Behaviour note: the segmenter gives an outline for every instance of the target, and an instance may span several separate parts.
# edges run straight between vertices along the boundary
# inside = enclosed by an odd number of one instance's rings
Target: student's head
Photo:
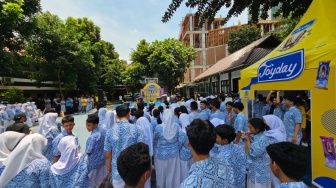
[[[137,109],[136,108],[132,108],[131,111],[131,115],[134,116],[134,113]]]
[[[225,145],[229,144],[234,140],[236,136],[235,130],[232,126],[225,124],[221,124],[223,125],[217,125],[219,126],[215,127],[216,135],[216,143],[220,145]]]
[[[138,185],[143,186],[147,180],[151,175],[152,168],[151,159],[149,152],[149,146],[141,142],[135,144],[128,147],[122,151],[121,152],[117,159],[117,169],[121,177],[124,181],[127,186],[129,186],[134,187]]]
[[[183,114],[184,113],[188,114],[188,112],[187,108],[183,105],[180,106],[180,110]]]
[[[286,96],[285,101],[285,105],[286,107],[290,107],[295,106],[297,102],[297,98],[294,96]]]
[[[144,110],[145,106],[145,103],[143,102],[141,102],[137,104],[138,110]]]
[[[197,111],[198,109],[198,103],[195,101],[194,101],[190,103],[190,110],[193,111]]]
[[[74,121],[74,117],[72,116],[66,116],[62,118],[62,126],[65,130],[67,133],[72,133],[72,129],[73,129],[75,125]]]
[[[44,110],[44,114],[51,113],[56,113],[56,109],[54,108],[48,108]]]
[[[200,107],[202,110],[207,108],[208,103],[206,102],[208,101],[201,101],[200,103]]]
[[[116,109],[116,113],[119,119],[120,118],[127,118],[129,119],[130,114],[130,110],[128,106],[126,105],[120,105],[122,106],[118,106]]]
[[[244,106],[243,103],[239,102],[235,102],[233,105],[233,111],[237,114],[244,110]]]
[[[158,109],[160,113],[163,113],[164,109],[163,106],[159,106]]]
[[[305,174],[308,166],[308,157],[307,159],[308,154],[306,148],[303,147],[290,142],[279,142],[281,143],[272,144],[266,147],[267,152],[270,157],[270,167],[275,176],[278,177],[282,175],[284,175],[291,179],[296,181],[300,181]]]
[[[134,112],[134,116],[136,119],[140,119],[139,118],[144,116],[144,112],[141,110],[137,110]]]
[[[211,103],[212,112],[213,111],[218,111],[216,110],[220,109],[220,101],[216,100],[213,100]]]
[[[234,103],[230,101],[226,103],[226,108],[229,112],[230,111],[233,109],[233,105]]]
[[[222,94],[218,96],[218,100],[221,102],[225,101],[225,96],[226,95]]]
[[[96,104],[96,108],[98,112],[100,110],[98,109],[105,107],[105,104],[103,102],[99,102]]]
[[[162,124],[162,121],[160,117],[160,111],[158,109],[154,109],[153,111],[153,115],[156,119],[157,117],[157,120],[158,124]]]
[[[22,123],[26,121],[26,119],[27,121],[26,114],[21,112],[14,115],[14,121],[18,123],[18,122]]]
[[[96,127],[97,128],[99,122],[99,118],[97,114],[92,114],[88,115],[88,117],[86,121],[86,127],[89,132],[93,131]]]
[[[174,110],[174,115],[178,117],[180,117],[178,116],[182,113],[180,107],[176,107]]]
[[[188,146],[191,146],[192,150],[194,150],[196,154],[203,155],[207,155],[213,147],[215,143],[216,139],[216,134],[214,126],[212,125],[210,121],[206,121],[199,119],[194,119],[187,128],[186,130],[189,142],[188,141]]]
[[[255,135],[270,129],[268,125],[261,119],[259,118],[253,118],[249,120],[248,125],[248,126],[250,133]]]

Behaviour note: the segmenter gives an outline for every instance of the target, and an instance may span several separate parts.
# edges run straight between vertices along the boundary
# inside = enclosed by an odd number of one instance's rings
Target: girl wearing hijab
[[[113,112],[114,111],[107,111],[105,117],[104,121],[106,126],[107,130],[112,128],[112,127],[114,123],[114,116],[115,116]]]
[[[174,122],[174,113],[169,109],[164,110],[164,119],[163,123],[157,126],[154,132],[154,141],[157,141],[157,150],[155,162],[157,186],[158,188],[179,187],[181,181],[180,178],[180,167],[179,148],[178,137],[180,132],[181,132],[178,124]]]
[[[33,124],[31,120],[31,117],[29,111],[27,102],[26,104],[25,102],[22,106],[21,111],[26,114],[26,122],[23,123],[27,124],[30,128],[34,125]]]
[[[74,136],[66,136],[62,138],[57,147],[60,152],[61,152],[61,156],[59,160],[51,166],[50,183],[51,188],[61,188],[59,187],[66,188],[79,187],[81,188],[92,187],[90,180],[88,176],[88,157],[86,154],[82,155],[78,153],[78,149],[76,144],[76,140]]]
[[[244,133],[242,137],[246,142],[245,149],[247,153],[248,172],[247,173],[247,188],[271,188],[272,174],[269,163],[270,159],[266,151],[266,147],[270,144],[269,143],[268,139],[264,133],[265,130],[269,130],[269,128],[264,122],[264,121],[258,118],[253,118],[249,120],[248,126],[251,136],[251,137]]]
[[[8,105],[7,106],[6,111],[8,115],[9,120],[7,121],[9,121],[9,125],[11,125],[16,122],[12,119],[14,119],[15,112],[15,108],[14,110],[15,106],[11,104],[10,104]]]
[[[152,159],[154,151],[153,148],[153,132],[151,123],[150,123],[146,117],[141,117],[136,121],[136,125],[140,126],[143,131],[144,139],[144,143],[148,145],[149,147],[149,152]],[[149,178],[146,182],[144,186],[146,188],[151,188],[151,179]]]
[[[6,129],[10,124],[8,115],[6,109],[6,105],[5,107],[4,105],[0,107],[1,111],[0,110],[0,114],[2,117],[2,121],[4,129],[5,131]]]
[[[182,128],[179,134],[179,146],[180,150],[179,151],[181,170],[181,182],[187,178],[188,178],[189,174],[189,172],[192,162],[192,154],[191,149],[187,146],[188,138],[186,134],[186,128],[189,124],[190,126],[190,119],[188,114],[184,113],[181,113],[179,117],[179,121]]]
[[[0,187],[4,188],[21,187],[34,188],[45,187],[49,187],[49,182],[50,162],[44,157],[42,153],[42,149],[47,145],[47,139],[41,135],[36,133],[25,136],[16,147],[3,163],[5,168],[0,177]]]
[[[265,131],[265,134],[268,139],[269,143],[272,144],[280,142],[286,142],[286,132],[285,127],[282,120],[278,117],[275,115],[265,115],[267,116],[263,116],[263,119],[266,124],[270,127],[270,130]],[[272,173],[272,187],[275,187],[281,183],[279,179]]]
[[[38,133],[44,136],[48,141],[47,145],[42,151],[43,154],[51,163],[54,159],[53,150],[52,141],[58,136],[60,132],[58,131],[56,119],[57,119],[58,115],[57,113],[48,113],[46,114],[45,114],[39,126],[39,128]]]
[[[99,121],[98,126],[98,128],[102,131],[103,131],[104,134],[106,134],[107,128],[107,124],[105,124],[106,122],[105,123],[105,118],[107,110],[106,108],[100,108],[98,112]]]
[[[21,140],[25,135],[25,134],[12,131],[8,131],[1,134],[0,135],[0,175],[3,168],[3,163]]]

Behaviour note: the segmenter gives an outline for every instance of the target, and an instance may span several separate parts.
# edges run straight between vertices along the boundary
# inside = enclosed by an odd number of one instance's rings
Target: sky
[[[170,0],[85,0],[41,0],[42,10],[44,12],[48,11],[64,20],[68,17],[81,18],[86,17],[94,22],[94,24],[101,28],[101,39],[112,43],[115,47],[116,52],[118,52],[120,59],[123,59],[130,63],[130,54],[132,50],[136,48],[141,39],[146,39],[147,42],[151,42],[157,40],[163,40],[167,38],[178,38],[180,30],[180,23],[187,13],[194,13],[196,12],[186,7],[184,4],[175,12],[175,14],[167,24],[160,21],[170,3]],[[247,12],[246,10],[238,17],[233,18],[225,25],[228,26],[237,25],[239,20],[242,24],[247,23]],[[224,17],[228,11],[224,8],[218,13],[218,18],[221,14]]]

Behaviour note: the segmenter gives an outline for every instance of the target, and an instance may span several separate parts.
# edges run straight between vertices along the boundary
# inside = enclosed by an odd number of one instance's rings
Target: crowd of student
[[[142,102],[137,104],[135,109],[131,109],[126,105],[118,106],[115,111],[109,111],[105,108],[98,108],[97,113],[88,115],[86,122],[86,128],[91,134],[87,140],[85,152],[80,152],[81,147],[78,141],[78,137],[72,131],[75,125],[73,116],[63,116],[62,123],[63,130],[59,132],[56,121],[57,113],[47,110],[40,124],[38,133],[30,134],[29,128],[19,129],[14,127],[24,126],[25,117],[16,117],[17,122],[7,131],[0,136],[0,187],[94,187],[99,185],[107,175],[111,176],[113,187],[151,187],[151,176],[156,176],[156,188],[193,187],[245,187],[249,188],[270,187],[306,187],[301,179],[305,173],[308,164],[306,149],[299,145],[302,119],[302,114],[298,115],[295,105],[297,98],[289,96],[284,99],[284,120],[272,114],[267,114],[259,118],[246,118],[243,113],[244,105],[238,100],[225,103],[225,97],[220,95],[217,99],[195,101],[191,99],[185,102],[164,103],[156,109],[151,104],[147,110]]]

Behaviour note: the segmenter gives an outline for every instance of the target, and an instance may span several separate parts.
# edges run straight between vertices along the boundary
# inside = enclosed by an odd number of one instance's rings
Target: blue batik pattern
[[[278,106],[276,106],[274,110],[273,115],[274,115],[281,119],[282,120],[284,120],[284,110],[282,109]]]
[[[194,119],[201,119],[201,115],[197,112],[192,112],[190,113],[189,114],[189,119],[191,123]]]
[[[285,182],[287,183],[282,183],[276,186],[275,188],[309,188],[304,184],[306,183],[300,182]]]
[[[213,118],[218,118],[224,121],[224,113],[219,110],[217,110],[217,111],[211,114],[210,116],[210,120],[215,119]]]
[[[262,118],[262,112],[263,108],[265,105],[263,102],[259,101],[258,101],[254,104],[253,108],[254,112],[254,118]]]
[[[210,120],[210,118],[211,110],[208,108],[206,108],[200,111],[200,116],[202,120]]]
[[[222,103],[221,101],[220,108],[219,110],[224,113],[226,110],[226,104],[224,100]]]
[[[233,112],[233,110],[230,111],[232,112],[227,111],[229,110],[225,110],[224,113],[224,123],[228,125],[233,125],[233,122],[229,120],[228,116],[229,118],[229,114],[230,112],[231,114],[232,118],[235,119],[236,119],[237,115],[237,114]]]
[[[179,125],[180,128],[182,128],[182,126],[179,121],[179,117],[175,115],[174,118],[174,122]]]
[[[249,169],[247,173],[250,180],[255,183],[255,182],[263,184],[269,183],[272,181],[271,170],[269,164],[270,159],[266,151],[266,148],[269,144],[268,139],[262,131],[261,133],[252,136],[251,141],[250,149],[247,158]]]
[[[215,143],[213,147],[210,151],[210,156],[214,157],[218,157],[220,150],[221,145]]]
[[[283,122],[285,126],[287,138],[291,138],[293,137],[296,125],[297,124],[301,124],[302,122],[302,115],[301,111],[297,108],[293,106],[294,107],[289,108],[289,110],[285,113]],[[300,130],[297,136],[298,136],[299,141],[302,137],[302,131]]]
[[[234,180],[232,167],[225,162],[221,161],[220,161],[216,158],[212,157],[208,157],[207,159],[199,161],[193,163],[189,172],[189,174],[190,174],[188,178],[184,180],[180,186],[180,188],[234,188]]]
[[[270,104],[267,104],[263,106],[262,110],[262,114],[260,115],[264,116],[269,114],[271,106]]]
[[[242,147],[239,146],[232,143],[231,144],[220,146],[220,151],[218,155],[218,159],[221,160],[226,160],[231,167],[233,168],[234,176],[234,184],[236,188],[245,188],[245,183],[246,169],[247,165],[245,152],[243,151]]]
[[[105,135],[97,128],[95,128],[92,132],[88,139],[86,143],[86,153],[89,154],[90,154],[88,158],[89,158],[89,171],[96,169],[98,169],[103,166],[105,165],[105,154],[104,149]]]
[[[234,122],[234,126],[235,130],[236,133],[240,131],[240,132],[244,131],[242,132],[247,132],[248,130],[247,121],[245,116],[241,111],[237,116]],[[239,143],[243,143],[244,142],[241,137]]]
[[[179,154],[179,143],[178,139],[179,135],[179,131],[178,130],[175,136],[172,140],[173,141],[169,142],[164,138],[163,133],[163,128],[161,124],[157,126],[154,132],[154,141],[157,141],[157,149],[156,158],[160,160],[168,160],[177,157]]]
[[[0,167],[0,177],[3,172],[5,168],[5,166],[3,165],[1,166]]]
[[[50,167],[51,165],[49,161],[45,159],[37,159],[32,162],[29,166],[25,168],[19,173],[9,182],[2,188],[12,188],[16,187],[23,188],[40,188],[49,187],[49,179]]]
[[[112,178],[115,180],[121,180],[121,178],[118,172],[117,167],[117,159],[120,154],[120,152],[129,146],[139,142],[143,142],[144,141],[144,137],[142,129],[139,126],[132,124],[125,120],[122,120],[115,126],[108,130],[106,134],[104,148],[105,152],[110,151],[112,151],[112,159],[111,163],[112,169]]]
[[[151,125],[152,123],[152,127],[153,128],[152,131],[153,129],[153,133],[158,124],[157,119],[158,118],[152,118]]]
[[[186,133],[185,133],[181,131],[179,133],[179,139],[178,137],[180,151],[179,152],[180,156],[180,160],[183,161],[189,161],[192,157],[192,153],[191,149],[187,146],[188,141],[188,137],[187,137]]]
[[[63,137],[68,136],[68,134],[64,129],[52,142],[53,151],[53,155],[56,156],[60,156],[61,154],[60,152],[57,148],[58,145],[60,141]],[[74,133],[72,133],[72,136],[74,136],[76,140],[76,143],[77,145],[79,151],[81,147],[80,146],[77,135]]]
[[[88,167],[89,159],[88,161],[88,156],[85,154],[81,156],[80,160],[77,164],[72,170],[67,173],[63,175],[56,175],[51,172],[50,175],[50,184],[51,188],[90,188],[92,187],[91,182],[88,176],[89,172]]]
[[[52,143],[55,138],[60,134],[57,128],[55,127],[53,127],[45,136],[45,137],[48,141],[47,146],[42,150],[42,154],[50,161],[53,161],[54,160],[53,149],[53,145]]]

